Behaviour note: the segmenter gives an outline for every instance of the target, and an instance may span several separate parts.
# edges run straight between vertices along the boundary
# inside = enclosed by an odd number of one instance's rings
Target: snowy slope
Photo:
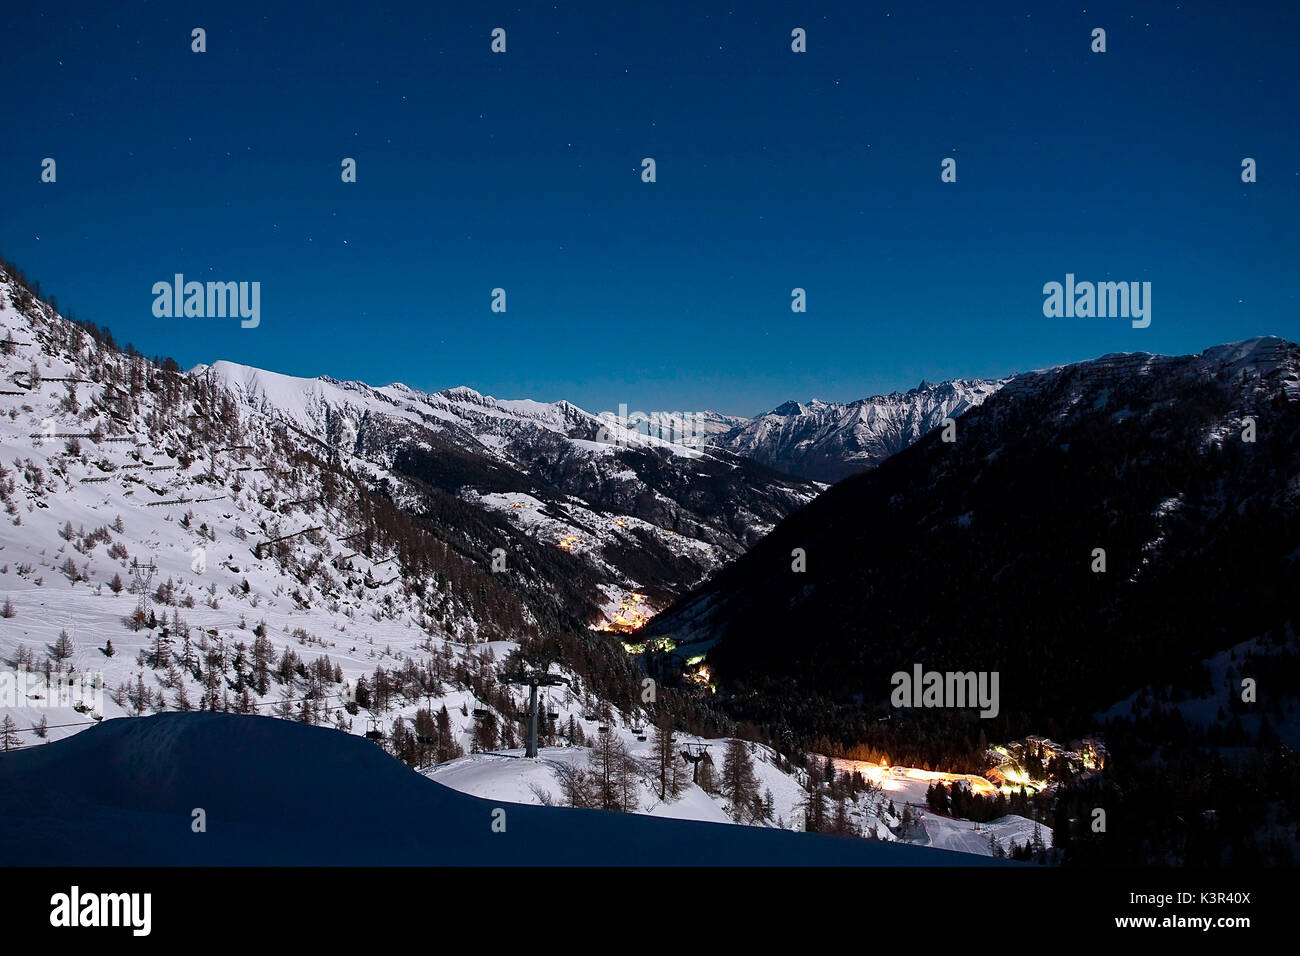
[[[958,784],[976,793],[991,794],[996,790],[985,778],[963,774],[946,774],[899,767],[886,774],[870,763],[836,758],[833,762],[838,772],[865,772],[868,779],[880,781],[880,791],[863,802],[867,808],[855,807],[850,816],[865,826],[881,829],[882,838],[890,838],[891,834],[879,827],[881,823],[895,827],[904,806],[908,806],[920,822],[919,829],[906,835],[905,842],[988,856],[993,855],[995,842],[1006,852],[1013,844],[1024,845],[1033,844],[1035,833],[1043,846],[1053,845],[1050,827],[1018,815],[1010,814],[989,822],[979,824],[934,813],[927,808],[926,791],[933,782],[940,781],[947,785]]]
[[[559,783],[556,772],[559,765],[587,766],[587,748],[563,747],[559,748],[542,748],[536,761],[523,758],[521,749],[498,753],[470,755],[432,768],[426,774],[432,779],[458,791],[487,799],[541,805],[543,796],[554,802],[559,792]],[[642,784],[640,812],[647,815],[721,823],[732,823],[731,818],[697,787],[693,786],[679,799],[666,803],[658,800],[649,786]]]
[[[50,313],[20,316],[0,283],[0,339],[16,343],[0,359],[0,399],[0,493],[0,600],[8,602],[13,616],[0,617],[0,660],[9,668],[40,671],[63,632],[73,645],[63,670],[103,676],[101,718],[138,712],[117,690],[142,685],[152,702],[144,709],[229,706],[269,713],[287,699],[296,713],[308,697],[314,720],[366,726],[343,710],[343,682],[371,674],[377,666],[395,669],[437,650],[466,662],[481,650],[468,644],[509,636],[519,639],[535,628],[526,609],[489,572],[421,532],[401,529],[360,477],[354,481],[310,455],[315,446],[252,416],[244,419],[217,406],[219,395],[160,374],[147,385],[142,361],[109,354]],[[92,725],[89,714],[20,699],[0,710],[15,720],[23,746],[38,741],[32,728],[44,717],[54,740]],[[237,675],[249,672],[255,630],[263,631],[275,663],[291,652],[297,658],[260,693]],[[152,565],[147,592],[132,594],[133,564]],[[166,628],[171,651],[156,665],[144,661]],[[131,618],[141,605],[160,626],[133,628]],[[138,374],[140,386],[129,401],[114,384]],[[283,535],[288,539],[263,551],[257,545]],[[328,658],[331,673],[307,671]],[[72,439],[43,437],[48,432],[82,435]],[[225,679],[212,682],[213,664]],[[490,605],[477,595],[496,594]]]

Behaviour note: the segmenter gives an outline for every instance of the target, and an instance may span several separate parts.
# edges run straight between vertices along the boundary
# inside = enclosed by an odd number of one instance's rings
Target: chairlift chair
[[[383,740],[385,735],[382,730],[380,723],[374,718],[367,718],[367,729],[364,735],[366,739],[377,741]]]

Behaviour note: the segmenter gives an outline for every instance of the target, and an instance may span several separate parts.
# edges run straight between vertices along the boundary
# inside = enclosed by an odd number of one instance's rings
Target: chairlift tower
[[[693,769],[692,778],[693,783],[698,783],[698,768],[700,763],[706,758],[710,744],[686,743],[686,749],[681,752],[683,759],[692,764]]]
[[[502,679],[505,683],[529,687],[528,730],[525,757],[536,758],[538,754],[538,686],[557,686],[568,683],[567,679],[561,676],[548,673],[549,662],[539,662],[535,664],[525,664],[521,670],[504,675]]]

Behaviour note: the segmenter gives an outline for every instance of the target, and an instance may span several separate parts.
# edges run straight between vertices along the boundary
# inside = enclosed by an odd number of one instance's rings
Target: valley
[[[1178,485],[1143,472],[1137,446],[1095,432],[1094,416],[1128,424],[1138,408],[1170,407],[1141,390],[1200,387],[1194,429],[1205,441],[1173,446],[1167,457],[1223,455],[1244,416],[1278,428],[1297,389],[1296,347],[1273,339],[1227,346],[1192,360],[1126,356],[1010,378],[965,407],[955,448],[918,423],[909,444],[868,471],[832,487],[784,474],[713,443],[749,425],[730,423],[688,449],[646,432],[613,442],[610,421],[569,404],[498,400],[463,387],[436,393],[290,376],[220,362],[186,372],[115,347],[102,331],[67,322],[10,275],[0,281],[0,420],[7,460],[0,465],[1,660],[14,671],[93,688],[73,701],[27,692],[2,699],[4,751],[33,749],[121,719],[181,711],[269,716],[361,737],[433,781],[491,800],[829,833],[1019,859],[1058,860],[1062,800],[1085,808],[1111,785],[1088,738],[1067,748],[1030,733],[1114,726],[1116,702],[1161,672],[1153,647],[1174,648],[1168,626],[1142,613],[1114,631],[1115,639],[1141,628],[1146,655],[1102,678],[1059,688],[1046,681],[1068,643],[1004,643],[1036,626],[1014,618],[1012,594],[1077,592],[1095,540],[1070,533],[1058,508],[1072,500],[1071,528],[1103,487],[1107,549],[1117,581],[1115,612],[1132,615],[1127,589],[1182,587],[1150,555],[1186,547],[1182,515],[1234,501],[1218,484]],[[904,673],[907,654],[972,675],[984,731],[1010,743],[978,747],[959,707],[890,708],[890,673]],[[537,759],[524,758],[526,696],[512,676],[522,663],[546,671],[558,685],[543,693]],[[1287,531],[1260,532],[1262,512],[1240,510],[1219,527],[1256,536],[1256,558],[1275,553]],[[1290,446],[1269,446],[1267,464],[1237,469],[1250,494],[1267,494]],[[976,667],[982,648],[1016,647],[991,675]],[[1238,580],[1278,573],[1234,550]],[[1051,533],[1052,560],[1026,563],[1020,551]],[[913,567],[942,570],[948,590],[936,595]],[[1270,606],[1242,619],[1232,636],[1278,613]],[[1050,435],[1011,438],[1039,421],[1059,422]],[[1088,621],[1089,590],[1069,612]],[[1078,550],[1080,570],[1069,572],[1064,547]],[[998,594],[1002,611],[970,611]]]

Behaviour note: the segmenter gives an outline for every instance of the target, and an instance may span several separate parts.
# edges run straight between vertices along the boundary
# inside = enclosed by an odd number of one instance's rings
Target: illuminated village
[[[607,632],[632,633],[645,626],[651,616],[646,607],[644,595],[637,593],[631,593],[620,604],[619,608],[611,622],[601,625],[596,629]]]
[[[981,775],[949,772],[891,765],[885,758],[878,762],[855,760],[841,761],[848,770],[859,772],[871,783],[888,792],[905,791],[915,782],[964,785],[975,796],[996,797],[999,793],[1009,796],[1023,790],[1030,795],[1053,791],[1058,780],[1065,776],[1085,780],[1099,773],[1105,767],[1106,749],[1098,738],[1086,738],[1072,742],[1068,748],[1045,737],[1029,736],[1023,739],[991,747],[984,755],[991,766]]]
[[[1023,788],[1033,793],[1048,789],[1052,779],[1068,774],[1085,780],[1104,769],[1107,753],[1103,743],[1097,738],[1090,737],[1074,741],[1067,747],[1045,737],[1031,735],[1019,740],[993,747],[985,754],[992,766],[985,774],[988,780],[1006,792]]]
[[[628,654],[641,656],[644,668],[663,679],[668,678],[715,693],[717,689],[703,653],[686,657],[677,650],[677,644],[669,637],[645,638],[638,634],[655,614],[641,593],[631,592],[621,600],[612,620],[593,626],[594,630],[622,635],[622,647]]]

